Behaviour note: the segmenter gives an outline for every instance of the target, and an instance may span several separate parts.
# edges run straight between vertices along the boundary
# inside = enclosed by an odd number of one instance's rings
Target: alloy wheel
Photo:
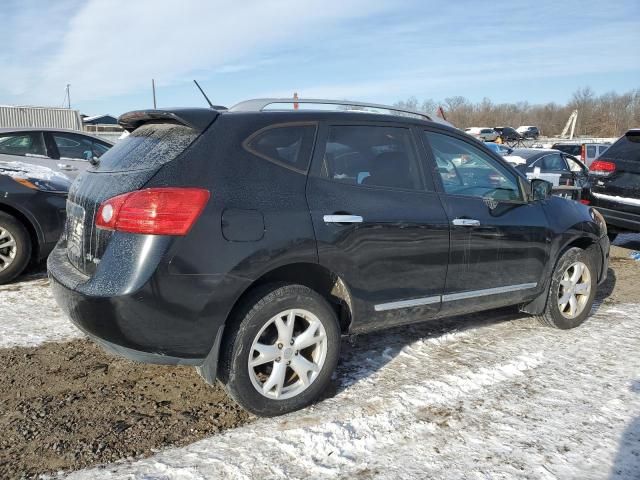
[[[1,226],[0,227],[0,272],[5,270],[12,264],[15,259],[17,251],[17,248],[15,239],[9,231]]]
[[[574,318],[582,313],[588,302],[591,291],[591,274],[589,268],[583,262],[575,262],[568,267],[565,271],[560,282],[557,303],[561,314],[566,318]]]
[[[289,309],[279,313],[268,320],[256,336],[251,346],[248,361],[249,374],[253,385],[259,393],[268,398],[279,400],[295,397],[307,389],[314,381],[321,371],[327,356],[327,335],[323,325],[316,315],[304,309]]]

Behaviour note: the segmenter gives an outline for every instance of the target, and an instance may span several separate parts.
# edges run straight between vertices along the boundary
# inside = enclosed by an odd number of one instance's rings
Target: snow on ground
[[[27,277],[21,282],[0,286],[0,349],[15,346],[33,346],[48,341],[62,341],[83,335],[58,308],[50,291],[47,278],[40,275]]]
[[[446,478],[487,479],[527,478],[536,479],[640,479],[640,304],[595,307],[596,315],[580,328],[564,332],[538,326],[533,319],[505,310],[465,317],[457,320],[400,328],[363,337],[353,348],[345,344],[335,395],[309,409],[278,418],[264,419],[182,448],[169,449],[147,459],[71,473],[69,479],[108,479],[185,480],[231,478]]]

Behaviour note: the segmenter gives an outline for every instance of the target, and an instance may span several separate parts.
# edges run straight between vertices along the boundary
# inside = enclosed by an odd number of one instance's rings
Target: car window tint
[[[60,133],[51,133],[59,153],[60,159],[73,159],[90,160],[94,155],[94,142],[92,138],[79,135]]]
[[[640,161],[640,131],[630,131],[619,139],[612,145],[608,149],[605,153],[605,158],[615,160],[617,159],[636,161]]]
[[[594,145],[589,145],[586,147],[587,153],[587,157],[592,158],[596,156],[596,146]]]
[[[251,152],[261,157],[276,163],[301,171],[306,171],[308,167],[312,150],[316,129],[316,125],[290,125],[282,126],[270,127],[259,132],[250,137],[245,144],[245,148]]]
[[[470,144],[459,139],[447,135],[430,132],[425,132],[425,136],[435,158],[437,170],[440,175],[445,191],[450,194],[480,197],[484,198],[488,197],[500,200],[521,200],[521,193],[515,175],[505,167],[481,150]]]
[[[15,155],[23,156],[28,155],[34,155],[45,156],[46,152],[42,135],[40,132],[24,132],[20,133],[0,134],[0,154]]]
[[[374,126],[331,126],[329,131],[324,153],[321,173],[323,177],[342,183],[357,185],[406,189],[420,189],[421,183],[417,161],[410,130],[405,128]]]
[[[93,144],[93,153],[95,157],[99,158],[105,153],[109,150],[110,147],[101,143],[94,141]]]
[[[536,166],[540,166],[542,170],[553,171],[564,171],[568,169],[566,164],[560,154],[550,154],[545,156],[537,162]]]

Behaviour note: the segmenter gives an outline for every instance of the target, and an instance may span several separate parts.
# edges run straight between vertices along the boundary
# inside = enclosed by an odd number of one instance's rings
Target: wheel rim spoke
[[[281,354],[279,349],[274,345],[266,345],[258,343],[253,346],[255,352],[256,350],[260,355],[251,359],[250,365],[254,367],[265,364],[265,363],[274,362],[279,356]]]
[[[576,294],[587,295],[590,293],[590,285],[585,283],[580,283],[575,286],[575,292]]]
[[[321,332],[319,335],[315,335],[321,325],[319,321],[310,324],[306,330],[295,339],[294,343],[294,347],[299,350],[305,349],[324,340],[324,333]]]
[[[264,394],[268,394],[275,389],[274,394],[275,398],[279,398],[281,394],[285,378],[287,366],[284,362],[280,361],[281,362],[274,362],[273,365],[272,373],[264,384],[262,389]]]
[[[569,312],[571,316],[575,316],[577,312],[578,303],[576,298],[575,295],[571,295],[569,299],[569,302],[570,308]]]

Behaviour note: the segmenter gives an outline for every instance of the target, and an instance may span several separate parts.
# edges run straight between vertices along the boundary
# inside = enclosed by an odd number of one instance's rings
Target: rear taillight
[[[584,199],[580,199],[579,201],[581,204],[588,205],[590,204],[590,200]]]
[[[586,150],[586,146],[587,145],[583,144],[581,146],[581,158],[582,162],[587,162]]]
[[[591,174],[602,176],[607,176],[615,172],[616,168],[616,163],[604,160],[595,160],[588,169]]]
[[[192,188],[150,188],[120,195],[107,200],[100,205],[97,213],[96,224],[98,228],[139,234],[170,235],[182,236],[187,234],[204,208],[210,196],[210,192],[204,189]]]

